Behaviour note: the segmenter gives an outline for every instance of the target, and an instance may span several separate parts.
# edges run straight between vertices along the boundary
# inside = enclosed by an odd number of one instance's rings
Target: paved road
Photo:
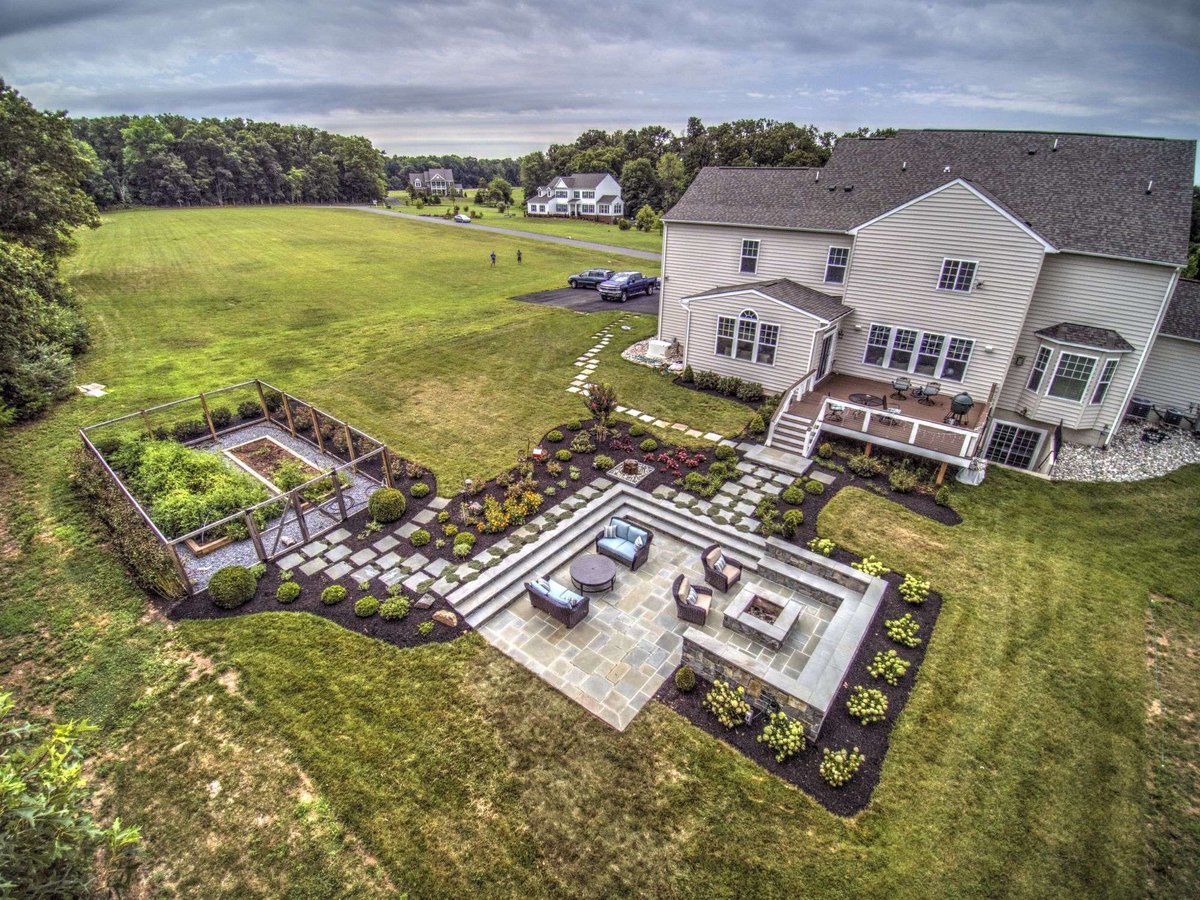
[[[654,315],[658,315],[658,295],[640,295],[623,303],[602,300],[595,289],[574,289],[566,287],[519,296],[514,298],[521,301],[555,306],[581,312],[606,312],[617,309],[634,313]]]
[[[475,231],[484,231],[519,238],[550,243],[563,244],[604,253],[660,262],[661,258],[659,253],[626,248],[563,237],[475,223],[469,225],[456,223],[451,220],[436,217],[415,215],[376,207],[362,206],[337,207],[396,217],[431,224],[457,228],[468,228]]]

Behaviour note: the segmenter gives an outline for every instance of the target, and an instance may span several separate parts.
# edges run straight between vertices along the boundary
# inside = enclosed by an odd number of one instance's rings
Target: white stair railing
[[[780,401],[771,418],[769,425],[765,442],[765,446],[769,447],[773,445],[776,429],[779,422],[788,411],[793,401],[801,399],[815,384],[816,369],[812,369],[798,379],[782,393]]]

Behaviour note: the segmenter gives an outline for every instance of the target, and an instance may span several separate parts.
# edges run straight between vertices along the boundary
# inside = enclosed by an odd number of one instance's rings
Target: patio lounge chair
[[[739,562],[724,554],[719,544],[714,543],[705,548],[701,555],[706,582],[721,592],[728,592],[732,586],[740,580],[743,567]]]
[[[674,581],[672,591],[677,611],[678,618],[702,626],[706,623],[708,612],[712,601],[713,593],[711,589],[702,585],[691,585],[687,576],[681,573]]]
[[[589,609],[589,598],[573,591],[548,578],[540,578],[525,584],[532,607],[550,615],[568,628],[574,627],[587,616]]]
[[[627,520],[615,516],[610,519],[609,523],[597,536],[595,542],[596,552],[610,557],[628,566],[632,571],[636,571],[647,559],[653,535],[648,529]]]

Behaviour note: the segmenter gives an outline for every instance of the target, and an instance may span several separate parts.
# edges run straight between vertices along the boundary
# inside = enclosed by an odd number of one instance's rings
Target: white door
[[[834,329],[826,333],[822,338],[816,376],[816,381],[819,381],[828,374],[831,367],[834,356],[834,351],[836,340],[837,331]]]

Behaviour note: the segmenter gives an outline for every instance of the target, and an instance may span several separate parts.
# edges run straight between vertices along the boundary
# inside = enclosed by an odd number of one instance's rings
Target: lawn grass
[[[473,237],[388,219],[319,209],[122,213],[86,240],[74,265],[98,342],[79,379],[109,383],[110,399],[73,398],[41,422],[0,434],[0,678],[36,716],[87,717],[98,724],[100,808],[145,829],[144,894],[159,896],[507,896],[902,897],[1191,895],[1195,886],[1195,644],[1200,596],[1194,537],[1200,530],[1200,466],[1140,485],[1056,485],[994,468],[979,489],[955,488],[963,524],[943,527],[865,491],[844,490],[821,511],[820,531],[854,550],[928,576],[946,600],[915,690],[896,729],[875,801],[859,818],[847,823],[655,703],[619,735],[476,638],[402,651],[299,613],[173,624],[156,615],[103,545],[70,491],[65,462],[78,424],[117,411],[261,373],[402,448],[429,447],[431,465],[465,473],[508,458],[523,440],[486,421],[447,442],[430,441],[413,419],[511,414],[517,435],[538,435],[549,422],[578,415],[578,402],[561,390],[574,358],[609,314],[588,316],[509,302],[527,273],[472,273]],[[702,427],[726,413],[612,356],[603,352],[599,373],[620,385],[625,400]],[[527,366],[515,378],[487,339],[479,317],[496,324],[495,342],[581,339],[560,351],[517,345],[556,370],[555,381]],[[1159,594],[1149,628],[1160,687],[1147,667],[1147,598]],[[282,344],[259,332],[262,321],[283,332]],[[413,400],[414,372],[430,394]],[[636,321],[626,337],[648,333],[649,321]]]

